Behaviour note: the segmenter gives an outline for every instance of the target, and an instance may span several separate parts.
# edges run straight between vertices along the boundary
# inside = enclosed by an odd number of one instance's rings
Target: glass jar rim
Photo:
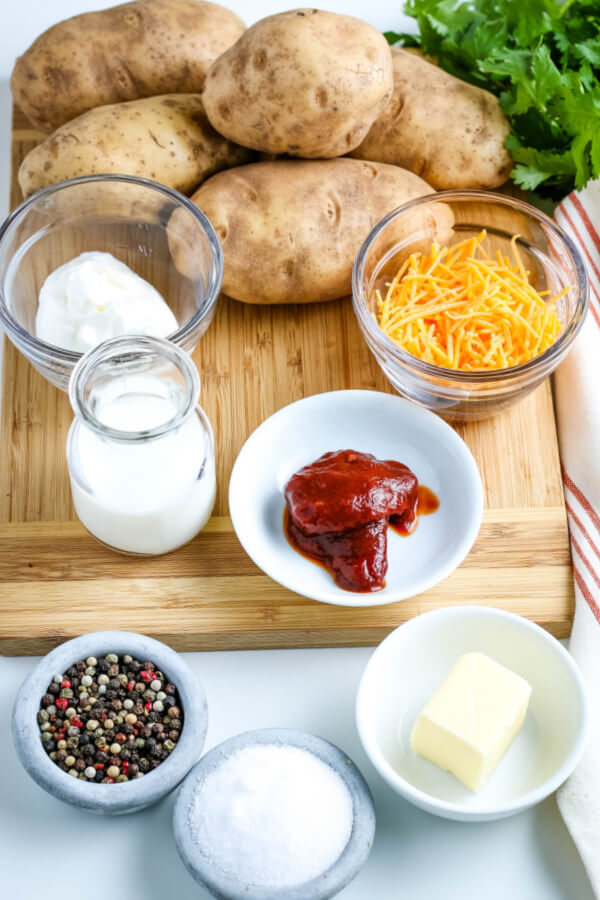
[[[69,381],[69,399],[74,412],[90,429],[103,438],[129,444],[140,443],[158,439],[178,429],[190,416],[198,406],[201,385],[199,374],[188,353],[168,340],[156,337],[130,335],[116,337],[103,342],[83,355],[74,368]],[[174,415],[164,422],[150,429],[126,431],[105,424],[93,412],[85,395],[85,387],[90,376],[98,366],[115,360],[117,357],[125,365],[152,358],[163,358],[178,368],[184,380],[182,401]],[[120,377],[119,370],[115,369],[115,378]]]
[[[443,377],[446,381],[476,384],[508,381],[552,365],[557,356],[562,358],[583,325],[589,306],[589,283],[585,267],[578,249],[573,241],[555,221],[532,205],[517,198],[491,191],[464,189],[455,189],[428,194],[408,201],[391,212],[375,225],[363,243],[355,259],[352,275],[353,308],[358,321],[372,340],[383,349],[398,363],[433,378]],[[413,356],[389,338],[380,328],[369,308],[369,303],[364,291],[365,269],[368,254],[376,240],[391,223],[414,208],[428,204],[448,201],[486,203],[494,203],[515,209],[545,225],[567,249],[576,277],[576,305],[575,310],[563,333],[554,344],[543,353],[525,363],[503,369],[470,371],[446,369]]]

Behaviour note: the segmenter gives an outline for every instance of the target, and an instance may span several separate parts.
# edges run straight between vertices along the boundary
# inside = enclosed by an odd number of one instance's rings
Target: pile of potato
[[[507,180],[511,164],[504,143],[509,127],[493,95],[457,80],[415,54],[390,48],[381,33],[359,19],[313,9],[299,9],[264,18],[248,30],[236,15],[220,6],[200,0],[136,0],[113,9],[81,15],[50,28],[17,60],[12,77],[13,97],[37,129],[52,133],[23,160],[18,179],[25,196],[58,181],[84,174],[117,173],[148,177],[192,196],[217,230],[225,255],[224,292],[239,300],[256,303],[310,302],[341,297],[349,293],[353,259],[369,231],[385,214],[406,201],[445,188],[493,188]],[[432,236],[442,237],[451,224],[443,209],[427,224]],[[176,265],[193,275],[195,260],[179,258]]]

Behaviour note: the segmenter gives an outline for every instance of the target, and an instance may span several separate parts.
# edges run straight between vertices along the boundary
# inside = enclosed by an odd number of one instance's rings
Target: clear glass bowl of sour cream
[[[51,383],[66,392],[70,376],[82,354],[104,340],[126,334],[141,334],[166,338],[190,353],[212,321],[222,282],[223,257],[219,241],[208,219],[192,202],[177,192],[149,180],[122,175],[94,175],[64,181],[36,193],[15,210],[0,227],[0,322],[12,342]]]

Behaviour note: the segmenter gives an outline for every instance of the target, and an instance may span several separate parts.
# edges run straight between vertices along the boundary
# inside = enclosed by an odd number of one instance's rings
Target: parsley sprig
[[[441,67],[455,76],[484,88],[497,95],[513,129],[506,144],[516,163],[512,175],[515,182],[525,189],[558,199],[575,187],[582,188],[589,179],[600,176],[600,0],[470,0],[461,4],[456,0],[406,0],[405,13],[417,20],[420,35],[385,33],[389,42],[421,47],[425,54],[436,58]]]

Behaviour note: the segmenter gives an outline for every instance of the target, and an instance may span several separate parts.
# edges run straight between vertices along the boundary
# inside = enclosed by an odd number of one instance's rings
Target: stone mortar
[[[108,815],[131,813],[155,803],[171,791],[180,783],[200,757],[205,740],[208,722],[207,703],[203,687],[177,653],[164,644],[141,634],[125,631],[103,631],[86,634],[64,643],[45,656],[25,680],[18,692],[13,710],[12,731],[14,746],[21,762],[28,773],[40,786],[60,800],[93,813]],[[127,782],[110,784],[92,783],[76,779],[60,769],[43,750],[37,719],[41,699],[55,674],[64,672],[77,661],[111,652],[121,655],[128,653],[140,660],[149,660],[155,663],[178,688],[184,715],[182,732],[176,747],[165,761],[143,777]]]
[[[238,735],[222,743],[204,756],[188,775],[178,795],[173,814],[173,824],[177,848],[184,864],[194,879],[218,900],[328,900],[344,888],[361,870],[371,850],[375,831],[375,814],[372,797],[364,777],[349,757],[333,744],[312,734],[281,728],[255,730]],[[349,841],[339,858],[326,872],[300,885],[283,889],[267,889],[252,886],[236,880],[219,869],[202,852],[192,837],[188,816],[196,785],[233,753],[257,744],[270,744],[287,745],[308,751],[330,766],[342,779],[351,794],[353,806],[353,824]]]

